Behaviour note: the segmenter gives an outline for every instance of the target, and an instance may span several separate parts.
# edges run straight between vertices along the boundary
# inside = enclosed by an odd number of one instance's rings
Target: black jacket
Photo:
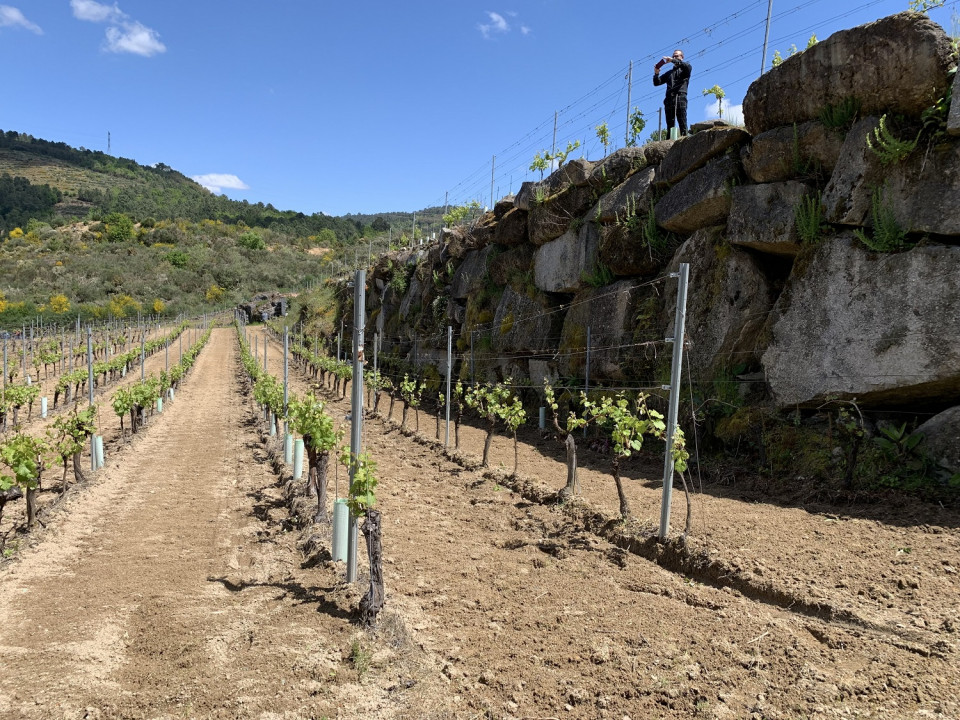
[[[666,98],[672,98],[678,96],[686,96],[688,89],[688,85],[692,70],[692,66],[689,62],[683,61],[678,61],[673,63],[673,67],[668,71],[658,75],[654,73],[653,82],[655,86],[667,84]]]

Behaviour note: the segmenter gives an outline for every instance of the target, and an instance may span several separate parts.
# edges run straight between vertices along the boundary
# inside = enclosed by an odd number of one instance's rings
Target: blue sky
[[[584,146],[572,155],[597,159],[604,154],[593,128],[606,120],[616,147],[624,145],[629,63],[633,61],[631,101],[649,119],[645,137],[655,128],[663,91],[650,82],[654,61],[679,46],[692,63],[690,122],[716,117],[716,101],[700,91],[720,84],[733,117],[760,65],[768,0],[742,0],[722,3],[693,0],[664,4],[612,1],[597,6],[568,0],[431,0],[414,3],[308,0],[150,0],[0,0],[0,66],[5,67],[0,128],[106,152],[109,131],[112,153],[146,164],[162,162],[232,197],[309,213],[412,211],[442,203],[489,202],[492,170],[496,198],[539,176],[527,170],[534,154],[553,143],[554,112],[558,112],[557,145],[580,139]],[[767,66],[776,48],[786,57],[792,43],[803,49],[812,33],[823,40],[833,32],[907,9],[908,0],[774,0]],[[929,14],[950,33],[959,0]]]

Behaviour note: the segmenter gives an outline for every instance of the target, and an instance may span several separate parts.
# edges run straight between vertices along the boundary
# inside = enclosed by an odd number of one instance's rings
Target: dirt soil
[[[300,526],[287,493],[303,487],[276,458],[277,441],[267,437],[246,391],[234,330],[216,330],[176,400],[131,442],[110,453],[107,467],[45,517],[46,527],[23,537],[14,559],[0,566],[0,664],[0,718],[790,718],[960,718],[958,643],[960,540],[957,514],[936,506],[805,508],[763,503],[732,488],[705,487],[695,495],[690,545],[654,540],[661,496],[659,459],[649,456],[627,466],[625,474],[634,520],[621,524],[607,457],[583,452],[582,496],[562,505],[555,500],[566,474],[558,442],[533,434],[520,446],[520,477],[512,479],[513,441],[495,438],[492,471],[476,467],[485,435],[475,427],[462,428],[460,453],[443,453],[432,417],[420,412],[420,435],[399,429],[400,411],[365,422],[365,445],[378,464],[387,603],[376,632],[359,630],[353,613],[364,588],[364,549],[360,540],[361,583],[345,585],[343,564],[329,561],[329,526]],[[344,424],[348,405],[321,389],[335,418]],[[345,494],[345,471],[330,469],[330,494]],[[683,528],[683,493],[673,500],[672,534]],[[270,372],[282,378],[282,349],[270,343]],[[304,393],[311,383],[291,367],[292,390]],[[314,539],[307,561],[302,548]]]

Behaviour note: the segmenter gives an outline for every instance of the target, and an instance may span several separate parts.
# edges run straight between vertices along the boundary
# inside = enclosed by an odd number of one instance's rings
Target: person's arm
[[[681,82],[689,79],[692,73],[692,64],[683,60],[678,61],[674,61],[673,71],[674,71],[677,82]]]
[[[654,86],[658,86],[664,84],[666,81],[666,79],[660,77],[660,70],[665,63],[671,62],[671,58],[664,57],[659,61],[657,62],[654,69],[653,82]]]

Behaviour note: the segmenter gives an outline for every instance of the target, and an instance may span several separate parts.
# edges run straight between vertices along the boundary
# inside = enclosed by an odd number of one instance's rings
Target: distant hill
[[[0,175],[25,178],[33,185],[47,185],[63,193],[61,200],[44,221],[57,217],[72,218],[85,216],[92,211],[104,214],[123,212],[136,221],[145,219],[197,221],[211,219],[232,224],[242,222],[246,225],[305,235],[315,235],[326,229],[332,230],[341,244],[348,244],[362,235],[355,223],[319,213],[311,215],[292,211],[281,211],[268,204],[239,201],[215,195],[185,175],[162,163],[152,166],[141,165],[132,160],[111,156],[101,152],[73,148],[61,142],[52,142],[14,131],[0,132]],[[0,216],[0,231],[9,231],[14,227]],[[0,208],[7,204],[0,195]]]
[[[356,246],[385,250],[392,243],[409,243],[414,214],[397,212],[334,217],[319,213],[310,215],[218,196],[164,163],[146,167],[131,160],[41,139],[14,131],[0,131],[0,327],[16,326],[42,313],[49,323],[78,312],[85,317],[128,317],[139,312],[194,312],[244,301],[257,292],[303,288],[337,272],[347,272],[359,255]],[[416,213],[417,236],[427,238],[440,231],[443,208],[432,208]]]

